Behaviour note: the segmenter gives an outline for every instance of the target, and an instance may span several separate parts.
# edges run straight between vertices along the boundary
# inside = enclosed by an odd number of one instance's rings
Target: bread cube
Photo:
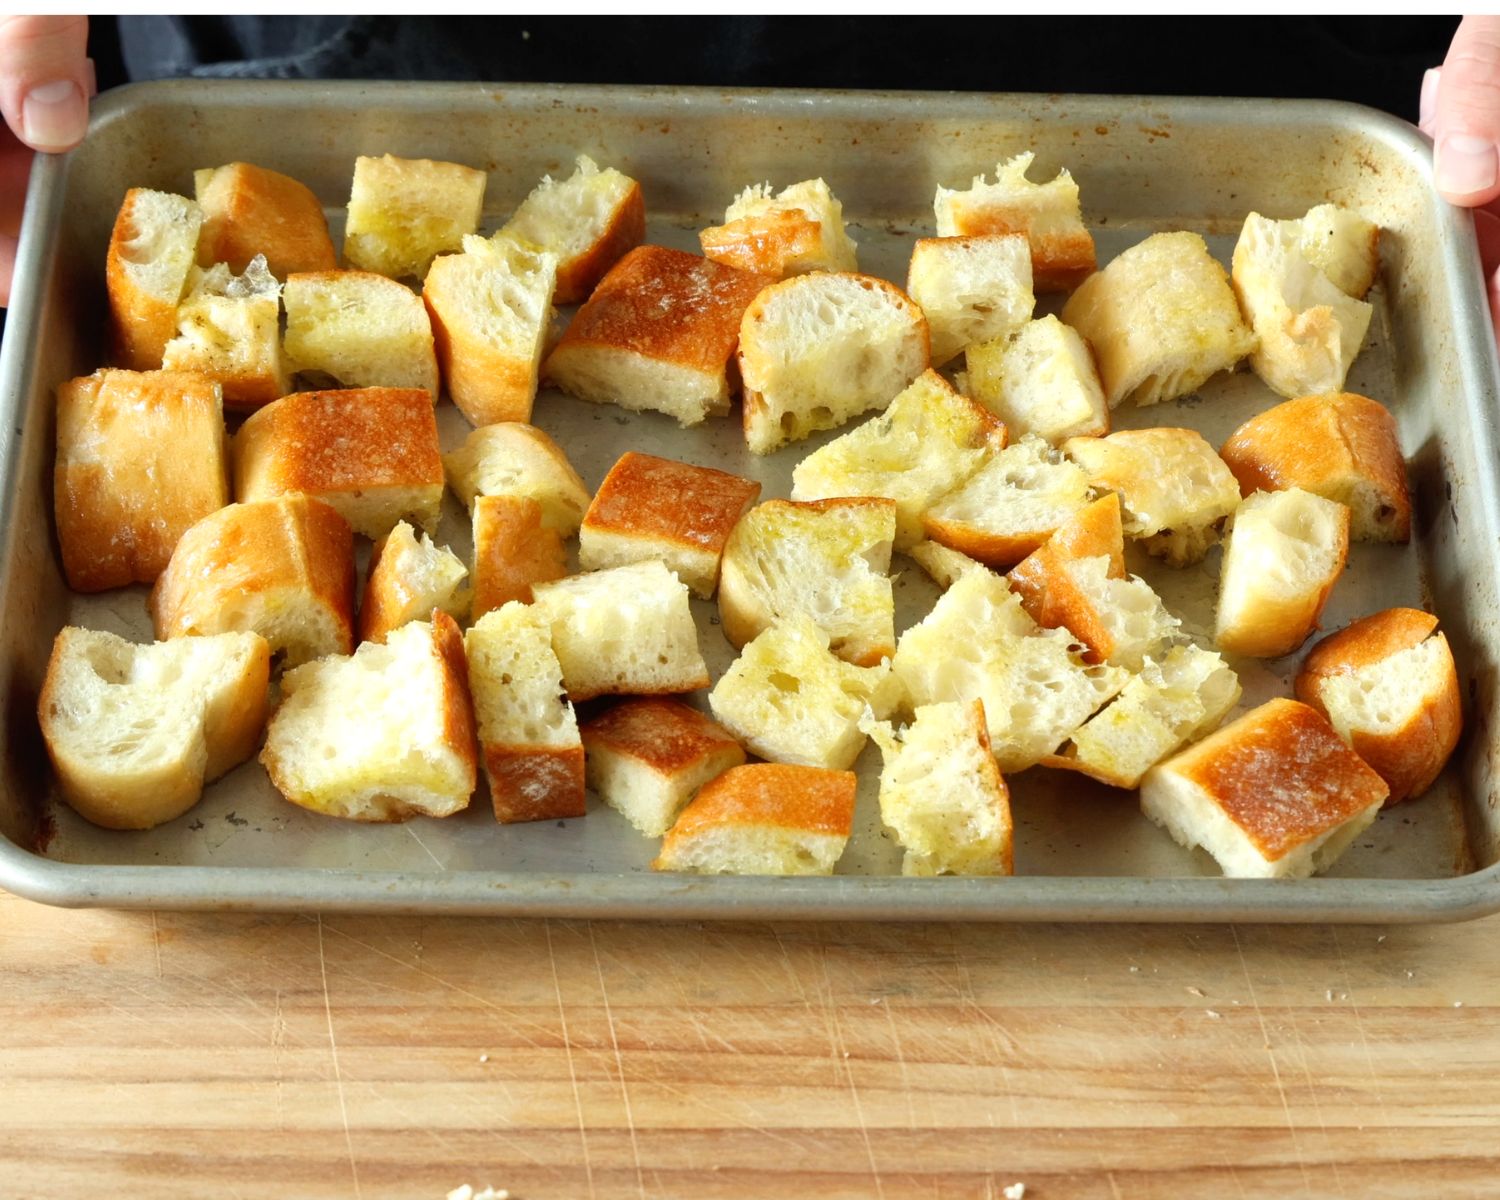
[[[792,499],[804,501],[854,496],[888,497],[896,502],[897,520],[894,548],[903,551],[923,539],[922,518],[934,500],[966,482],[985,461],[1005,446],[1007,429],[980,405],[957,393],[942,377],[929,368],[894,398],[884,412],[809,454],[793,471]]]
[[[1037,622],[1048,627],[1068,629],[1086,648],[1083,658],[1090,663],[1106,662],[1138,673],[1149,655],[1159,655],[1176,636],[1180,622],[1167,611],[1158,595],[1140,577],[1120,578],[1109,576],[1110,562],[1106,556],[1080,557],[1059,556],[1050,560],[1051,571],[1044,583],[1047,620]]]
[[[1013,861],[1012,828],[1008,789],[991,753],[983,703],[977,699],[968,704],[944,703],[917,707],[913,722],[898,735],[889,724],[875,723],[869,732],[882,751],[884,763],[879,786],[880,816],[905,851],[901,873],[907,876],[971,875],[1010,875]]]
[[[180,536],[197,521],[229,503],[220,387],[205,376],[193,373],[104,370],[63,383],[57,390],[57,446],[53,484],[56,522],[65,574],[73,591],[92,592],[154,580],[165,569]]]
[[[1147,660],[1112,702],[1075,731],[1057,754],[1043,758],[1042,765],[1078,771],[1110,786],[1133,790],[1152,766],[1215,729],[1240,699],[1242,690],[1238,678],[1219,655],[1188,643],[1171,647],[1159,657]]]
[[[232,275],[228,266],[220,262],[205,271],[193,267],[186,295],[177,310],[178,334],[165,346],[161,360],[165,369],[200,372],[220,383],[225,409],[251,411],[288,393],[292,389],[282,353],[280,325],[280,286],[267,270],[265,259],[257,255],[241,275]]]
[[[576,533],[591,499],[586,488],[559,445],[543,431],[528,424],[505,422],[474,429],[459,449],[442,457],[449,484],[462,502],[472,510],[477,496],[518,496],[534,498],[542,505],[542,523],[565,539]]]
[[[1332,204],[1323,204],[1313,208],[1300,220],[1283,223],[1296,227],[1298,249],[1305,258],[1346,294],[1362,300],[1374,282],[1378,270],[1380,228],[1357,213]]]
[[[149,606],[158,639],[252,631],[261,636],[288,669],[325,655],[350,653],[353,649],[354,581],[353,533],[347,521],[329,505],[304,495],[294,494],[257,502],[232,504],[207,516],[185,531],[151,593]]]
[[[106,282],[110,314],[111,358],[118,365],[138,372],[161,368],[164,348],[177,331],[177,306],[187,286],[204,217],[198,205],[182,196],[139,188],[127,190],[111,233],[106,260]]]
[[[534,585],[534,606],[551,624],[553,648],[560,662],[569,699],[579,701],[605,694],[651,695],[686,692],[709,686],[710,678],[698,648],[697,633],[690,610],[688,588],[658,560],[604,570]]]
[[[358,271],[332,271],[290,275],[282,292],[287,321],[284,348],[291,370],[330,379],[345,387],[422,388],[434,402],[439,390],[439,373],[430,318],[421,298],[403,285],[373,273]]]
[[[737,522],[755,502],[762,488],[759,483],[717,470],[628,451],[611,468],[586,512],[580,530],[580,564],[586,571],[653,559],[662,561],[690,586],[695,595],[708,599],[717,587],[721,554]]]
[[[770,183],[751,186],[741,193],[725,212],[725,224],[700,231],[699,238],[705,256],[718,262],[777,279],[818,270],[856,272],[856,246],[845,230],[841,205],[822,178],[799,182],[773,195]]]
[[[1187,848],[1202,846],[1229,877],[1300,878],[1327,869],[1376,817],[1388,791],[1382,779],[1342,742],[1321,714],[1294,700],[1273,699],[1148,772],[1141,786],[1141,810]]]
[[[1010,566],[1030,554],[1089,502],[1089,481],[1084,471],[1052,450],[1040,439],[1029,435],[995,455],[958,488],[933,502],[922,521],[928,538],[958,550],[990,566]]]
[[[1083,467],[1093,488],[1115,492],[1120,497],[1125,535],[1142,541],[1147,552],[1179,567],[1200,561],[1218,538],[1223,521],[1239,505],[1239,486],[1226,465],[1197,431],[1178,427],[1118,431],[1103,438],[1072,438],[1063,443],[1063,451]]]
[[[1405,543],[1410,539],[1411,507],[1405,463],[1394,418],[1383,404],[1351,392],[1333,395],[1305,396],[1284,402],[1253,417],[1232,434],[1219,452],[1245,494],[1297,487],[1348,506],[1351,513],[1351,535],[1355,540]]]
[[[1077,332],[1051,315],[1027,322],[1012,335],[969,346],[965,353],[967,393],[1003,421],[1013,438],[1030,433],[1054,444],[1073,436],[1101,436],[1109,432],[1109,411],[1090,349]]]
[[[949,237],[1025,233],[1031,246],[1033,283],[1037,292],[1069,291],[1095,269],[1094,241],[1082,222],[1078,186],[1065,168],[1046,184],[1036,184],[1025,178],[1035,156],[1027,151],[997,165],[995,183],[989,183],[984,175],[976,176],[967,192],[938,187],[934,202],[938,237]]]
[[[573,175],[559,182],[545,176],[504,226],[501,234],[541,247],[559,258],[555,302],[568,305],[586,299],[600,280],[621,257],[643,241],[645,233],[645,208],[640,184],[613,168],[600,169],[588,156],[579,155]]]
[[[718,605],[725,637],[736,647],[742,647],[777,621],[794,615],[807,615],[831,640],[832,653],[859,666],[873,666],[894,652],[894,600],[888,569],[895,526],[895,503],[886,499],[848,498],[812,502],[768,501],[750,510],[734,528],[723,553]]]
[[[1436,630],[1437,617],[1418,610],[1397,607],[1365,617],[1317,643],[1307,656],[1295,680],[1296,697],[1324,715],[1341,737],[1389,786],[1388,806],[1422,794],[1432,785],[1456,747],[1462,728],[1462,713],[1455,664],[1445,636]]]
[[[431,318],[436,354],[448,395],[474,426],[503,421],[528,421],[538,386],[541,361],[553,314],[552,301],[556,277],[556,256],[537,252],[507,238],[486,239],[470,236],[463,240],[463,253],[435,258],[423,284],[423,298]]]
[[[356,157],[345,230],[344,255],[349,266],[396,279],[406,277],[423,278],[435,256],[459,250],[463,237],[475,233],[481,219],[486,181],[485,173],[459,164],[422,159],[403,159],[387,154],[379,158]]]
[[[739,330],[738,362],[743,385],[743,425],[748,449],[760,456],[820,430],[831,429],[870,409],[882,409],[929,366],[928,326],[920,309],[894,285],[867,275],[823,272],[796,276],[766,288],[745,311]]]
[[[969,571],[988,571],[984,565],[964,554],[939,543],[923,539],[905,551],[940,589],[946,590]]]
[[[282,677],[282,701],[271,720],[260,759],[277,789],[292,803],[324,815],[365,822],[401,822],[418,815],[444,817],[467,808],[476,784],[475,733],[463,639],[451,616],[437,610],[431,622],[413,622],[391,631],[384,643],[363,642],[352,657],[329,656],[301,666]]]
[[[745,762],[745,753],[733,736],[711,719],[679,701],[663,698],[629,699],[587,722],[581,730],[587,759],[587,780],[596,793],[647,837],[662,837],[697,790],[714,778]]]
[[[1318,626],[1318,619],[1347,561],[1349,509],[1297,488],[1271,493],[1259,492],[1244,500],[1234,515],[1221,567],[1214,641],[1223,650],[1248,657],[1277,658],[1294,651]]]
[[[248,418],[232,442],[238,498],[249,502],[299,492],[321,499],[340,512],[356,532],[373,539],[383,537],[404,517],[429,532],[437,526],[443,491],[443,470],[434,411],[427,393],[416,389],[367,388],[296,393],[266,406]]]
[[[1077,653],[1070,633],[1041,629],[1031,620],[1001,577],[989,571],[970,571],[957,580],[941,597],[925,619],[902,633],[891,668],[904,691],[908,710],[935,703],[983,701],[993,753],[1002,772],[1020,771],[1040,761],[1125,685],[1129,673],[1118,667],[1086,664]]]
[[[1081,284],[1062,309],[1062,320],[1080,333],[1092,347],[1108,404],[1111,410],[1128,400],[1145,407],[1193,392],[1218,371],[1229,370],[1257,347],[1254,333],[1245,325],[1223,267],[1212,258],[1202,237],[1190,232],[1157,233],[1127,250]]]
[[[836,658],[829,649],[828,637],[803,613],[777,621],[748,644],[710,692],[709,703],[714,716],[752,752],[770,761],[843,770],[855,762],[867,739],[859,725],[868,707],[879,719],[889,715],[900,696],[887,663],[862,668]]]
[[[471,507],[474,554],[474,591],[472,609],[475,618],[512,601],[531,603],[535,584],[561,579],[567,575],[567,556],[559,530],[545,524],[545,511],[540,500],[524,495],[475,496]]]
[[[322,206],[312,190],[293,178],[253,164],[238,162],[194,172],[195,197],[206,218],[198,241],[197,262],[204,269],[223,262],[234,273],[243,273],[253,258],[262,256],[270,273],[281,281],[294,273],[336,270],[338,263]]]
[[[64,800],[91,823],[112,829],[145,830],[177,818],[198,803],[205,785],[253,755],[266,721],[270,653],[264,640],[252,633],[233,633],[136,646],[113,634],[65,626],[55,640],[38,704],[38,718]]]
[[[419,536],[406,521],[401,521],[373,547],[359,615],[359,640],[383,642],[391,631],[415,620],[429,618],[434,609],[440,609],[456,619],[465,618],[469,605],[469,590],[462,585],[469,572],[461,560],[448,549],[437,546],[425,532]]]
[[[852,829],[857,783],[854,773],[776,764],[752,764],[733,768],[706,785],[667,833],[652,870],[718,874],[761,875],[830,875],[843,852]]]
[[[1301,253],[1295,224],[1274,221],[1251,212],[1244,224],[1232,258],[1232,282],[1242,310],[1259,342],[1250,359],[1251,368],[1273,390],[1288,397],[1340,391],[1355,357],[1360,352],[1373,310],[1369,304],[1346,295]]]
[[[1107,560],[1106,578],[1113,580],[1124,579],[1123,535],[1119,497],[1111,492],[1087,505],[1056,530],[1048,540],[1007,574],[1008,585],[1018,595],[1025,610],[1038,624],[1051,628],[1067,625],[1067,614],[1072,597],[1072,588],[1062,573],[1062,564],[1072,560],[1102,556]],[[1063,586],[1055,597],[1050,591],[1060,580]]]
[[[544,615],[522,603],[510,603],[479,618],[464,638],[482,758],[497,821],[506,823],[585,816],[584,751],[574,710],[562,694],[562,669],[550,645],[551,629]]]
[[[545,364],[545,377],[571,395],[596,403],[612,403],[629,410],[662,412],[688,427],[729,411],[731,393],[730,363],[744,312],[770,280],[690,254],[658,246],[640,246],[614,265],[575,316]]]
[[[1034,306],[1029,244],[1023,233],[917,239],[912,249],[906,292],[921,308],[930,326],[931,362],[939,367],[974,344],[1009,336],[1030,321]]]

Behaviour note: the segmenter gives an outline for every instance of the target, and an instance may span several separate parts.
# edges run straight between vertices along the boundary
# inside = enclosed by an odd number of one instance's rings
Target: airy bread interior
[[[590,501],[589,492],[561,449],[546,433],[531,425],[514,422],[503,422],[474,429],[459,449],[443,456],[444,465],[449,484],[466,506],[472,507],[475,495],[526,495],[542,503],[544,523],[565,538],[576,533]]]
[[[435,399],[440,385],[430,318],[421,298],[407,287],[381,275],[363,271],[332,271],[290,275],[282,289],[287,321],[283,346],[292,370],[331,378],[346,388],[371,387],[422,388]]]
[[[942,365],[972,345],[1013,334],[1030,320],[1034,307],[1030,245],[1024,234],[996,234],[981,236],[919,239],[913,246],[906,291],[923,310],[930,327],[932,364]]]
[[[1109,431],[1108,408],[1090,350],[1080,335],[1050,314],[1040,319],[1027,322],[1012,334],[969,346],[965,353],[967,392],[1004,422],[1013,439],[1031,433],[1053,444],[1074,436],[1101,436]]]

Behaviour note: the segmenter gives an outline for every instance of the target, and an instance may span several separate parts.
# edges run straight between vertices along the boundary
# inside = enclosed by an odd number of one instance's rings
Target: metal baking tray
[[[1428,146],[1411,126],[1374,110],[1328,102],[459,85],[212,82],[147,83],[109,93],[97,102],[88,142],[69,156],[40,158],[31,177],[13,304],[0,363],[0,608],[6,651],[0,670],[6,717],[0,739],[0,887],[50,904],[130,907],[364,910],[649,918],[726,918],[1407,921],[1469,918],[1500,909],[1500,725],[1495,714],[1500,605],[1497,601],[1496,358],[1470,218],[1435,199]],[[878,751],[863,755],[855,834],[834,878],[702,878],[650,873],[655,846],[594,798],[583,820],[497,827],[483,788],[459,817],[369,828],[318,817],[282,801],[253,760],[213,786],[193,812],[155,831],[131,834],[95,830],[54,798],[34,712],[46,658],[58,628],[74,622],[149,641],[144,588],[75,597],[62,581],[50,506],[54,386],[103,363],[103,259],[111,223],[126,186],[190,192],[193,168],[244,159],[302,178],[325,202],[337,237],[355,155],[387,153],[462,161],[489,171],[485,228],[495,228],[544,172],[566,172],[580,151],[642,180],[655,241],[696,249],[696,236],[747,182],[825,176],[845,205],[865,270],[902,283],[913,238],[931,231],[934,186],[958,186],[1024,148],[1037,151],[1036,179],[1066,165],[1078,180],[1102,262],[1155,230],[1196,229],[1224,259],[1247,212],[1289,217],[1327,199],[1357,208],[1385,229],[1372,332],[1348,384],[1394,408],[1409,461],[1418,520],[1409,548],[1356,545],[1323,622],[1327,628],[1393,603],[1432,607],[1451,640],[1465,689],[1466,736],[1448,771],[1426,797],[1385,812],[1326,877],[1302,881],[1224,880],[1204,853],[1186,854],[1140,815],[1134,796],[1040,768],[1012,777],[1016,875],[999,879],[902,879],[897,848],[882,835],[875,798]],[[559,439],[591,488],[626,447],[723,467],[763,480],[765,498],[787,494],[792,465],[829,434],[759,461],[746,454],[734,419],[684,432],[667,418],[587,405],[544,391],[533,419]],[[1218,378],[1180,403],[1116,413],[1117,426],[1185,423],[1218,444],[1243,418],[1276,400],[1250,373]],[[1210,625],[1218,553],[1186,572],[1133,560],[1189,627]],[[1299,656],[1273,663],[1240,662],[1247,706],[1288,690]],[[897,557],[898,627],[919,619],[936,595],[914,564]],[[694,601],[703,651],[716,677],[732,657],[709,605]],[[450,496],[441,539],[468,553],[467,524]],[[446,447],[462,439],[468,425],[445,403],[439,417]]]

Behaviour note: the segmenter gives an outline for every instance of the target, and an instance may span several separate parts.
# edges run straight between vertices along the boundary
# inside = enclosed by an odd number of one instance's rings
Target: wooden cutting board
[[[603,1198],[985,1198],[1128,1197],[1500,1197],[1500,920],[1417,928],[680,924],[68,912],[0,895],[0,1197],[26,1200],[76,1195],[200,1199],[442,1198],[461,1184],[506,1188],[516,1200]]]

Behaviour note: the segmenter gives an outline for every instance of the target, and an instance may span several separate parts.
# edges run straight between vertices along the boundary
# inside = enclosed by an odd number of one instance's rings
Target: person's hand
[[[83,139],[88,123],[88,98],[95,93],[93,66],[86,53],[87,19],[83,17],[17,16],[0,18],[0,111],[5,123],[0,129],[0,307],[8,306],[17,241],[33,151],[63,152]]]
[[[1500,163],[1500,17],[1465,17],[1455,34],[1441,68],[1429,69],[1422,83],[1418,125],[1434,142],[1436,184],[1440,195],[1454,204],[1475,209],[1475,226],[1498,342],[1500,338]]]

